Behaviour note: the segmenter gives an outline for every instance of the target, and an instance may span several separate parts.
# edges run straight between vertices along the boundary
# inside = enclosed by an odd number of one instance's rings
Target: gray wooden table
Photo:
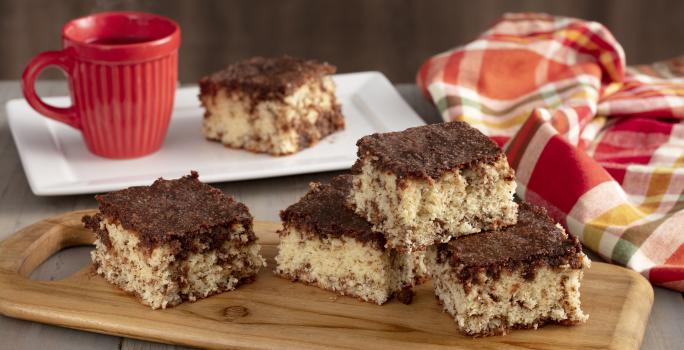
[[[0,143],[0,239],[4,239],[19,229],[41,219],[68,211],[97,207],[92,195],[52,197],[38,197],[33,195],[26,180],[7,122],[4,105],[7,100],[21,97],[20,86],[16,81],[0,81]],[[0,349],[166,349],[179,348],[174,346],[72,330],[25,321],[0,316]],[[294,202],[305,193],[310,181],[324,181],[337,174],[337,172],[324,173],[228,183],[216,184],[225,192],[233,195],[248,206],[255,217],[260,220],[277,221],[279,210]],[[655,288],[655,301],[641,349],[684,349],[684,301],[682,294],[660,288]],[[49,259],[33,274],[32,278],[47,280],[63,278],[78,270],[89,262],[88,247],[66,249]],[[434,108],[424,100],[414,85],[397,85],[398,90],[414,109],[429,122],[439,121],[439,117]],[[42,96],[64,95],[67,90],[64,82],[43,82],[37,87]]]

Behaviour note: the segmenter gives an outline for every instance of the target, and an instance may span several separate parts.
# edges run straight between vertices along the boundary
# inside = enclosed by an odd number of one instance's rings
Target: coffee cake
[[[174,180],[159,179],[150,186],[140,186],[96,196],[99,206],[99,212],[92,216],[83,216],[84,225],[96,233],[95,249],[92,253],[92,259],[97,268],[97,272],[109,282],[134,295],[143,303],[154,309],[174,306],[186,300],[194,301],[213,294],[234,289],[241,283],[252,281],[265,261],[259,254],[260,248],[252,228],[253,220],[246,206],[225,195],[221,191],[199,181],[197,172],[193,172],[188,176]]]
[[[312,285],[344,295],[353,296],[365,301],[382,304],[395,295],[404,303],[409,303],[412,295],[410,288],[427,277],[423,260],[424,253],[402,253],[385,248],[385,239],[383,235],[372,231],[370,224],[346,206],[346,198],[351,187],[351,175],[334,177],[330,184],[313,183],[309,192],[299,201],[280,213],[284,228],[279,232],[280,240],[278,254],[276,258],[277,266],[275,272],[282,277]]]
[[[436,242],[445,242],[455,237],[514,224],[516,219],[516,205],[513,199],[515,188],[514,171],[510,168],[502,151],[487,137],[464,122],[451,122],[411,128],[404,131],[369,135],[358,140],[358,159],[353,167],[353,189],[349,199],[356,212],[372,223],[374,230],[385,233],[389,247],[406,250],[422,249]]]
[[[335,85],[330,76],[337,70],[334,66],[312,60],[306,60],[285,56],[273,58],[255,57],[229,66],[223,70],[200,79],[200,100],[206,111],[203,123],[203,132],[206,138],[222,142],[225,146],[276,155],[287,155],[318,143],[321,139],[336,131],[344,129],[344,120],[335,93]]]
[[[446,311],[454,317],[460,330],[467,335],[482,336],[505,334],[508,330],[516,328],[536,328],[547,323],[557,323],[568,325],[584,322],[588,318],[580,308],[580,285],[584,268],[590,265],[589,259],[583,254],[580,242],[573,236],[567,234],[562,227],[551,220],[544,209],[525,203],[520,203],[517,224],[502,229],[465,236],[429,248],[426,259],[437,297]]]

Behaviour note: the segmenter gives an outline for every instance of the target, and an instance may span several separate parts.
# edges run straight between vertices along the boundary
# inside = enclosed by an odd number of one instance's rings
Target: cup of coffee
[[[138,157],[153,153],[161,147],[168,127],[173,106],[177,80],[178,50],[181,40],[180,27],[173,20],[153,14],[134,12],[103,12],[75,19],[67,23],[62,30],[62,50],[43,52],[34,57],[27,66],[22,76],[22,91],[28,103],[40,114],[69,125],[80,130],[87,148],[93,153],[102,157],[122,159]],[[72,105],[65,108],[51,106],[40,99],[35,90],[35,81],[41,71],[48,66],[55,66],[67,73]]]

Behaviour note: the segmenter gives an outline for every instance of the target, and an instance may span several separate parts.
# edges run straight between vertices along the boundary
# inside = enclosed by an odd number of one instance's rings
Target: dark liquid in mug
[[[107,45],[123,45],[141,43],[146,42],[150,40],[149,38],[133,37],[114,37],[110,38],[98,38],[92,39],[87,41],[88,44]]]

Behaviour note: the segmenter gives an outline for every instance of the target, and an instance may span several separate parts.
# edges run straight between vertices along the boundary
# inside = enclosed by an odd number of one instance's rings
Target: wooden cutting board
[[[254,283],[242,286],[237,290],[165,310],[152,311],[121,291],[109,285],[88,266],[66,279],[54,281],[35,281],[28,278],[33,270],[49,257],[65,247],[90,244],[95,237],[81,226],[80,218],[93,210],[68,213],[39,222],[21,230],[0,244],[0,313],[12,317],[94,332],[197,347],[258,349],[275,348],[355,348],[397,349],[402,348],[501,349],[576,349],[582,348],[639,349],[653,300],[653,291],[649,283],[637,273],[610,264],[594,263],[587,272],[581,288],[583,309],[591,316],[586,324],[574,327],[549,326],[536,330],[517,330],[505,336],[472,339],[459,335],[451,317],[441,311],[433,296],[430,284],[418,287],[412,305],[405,305],[394,300],[381,307],[278,278],[272,275],[278,239],[275,230],[280,226],[274,223],[256,222],[255,228],[270,266],[263,269]]]

